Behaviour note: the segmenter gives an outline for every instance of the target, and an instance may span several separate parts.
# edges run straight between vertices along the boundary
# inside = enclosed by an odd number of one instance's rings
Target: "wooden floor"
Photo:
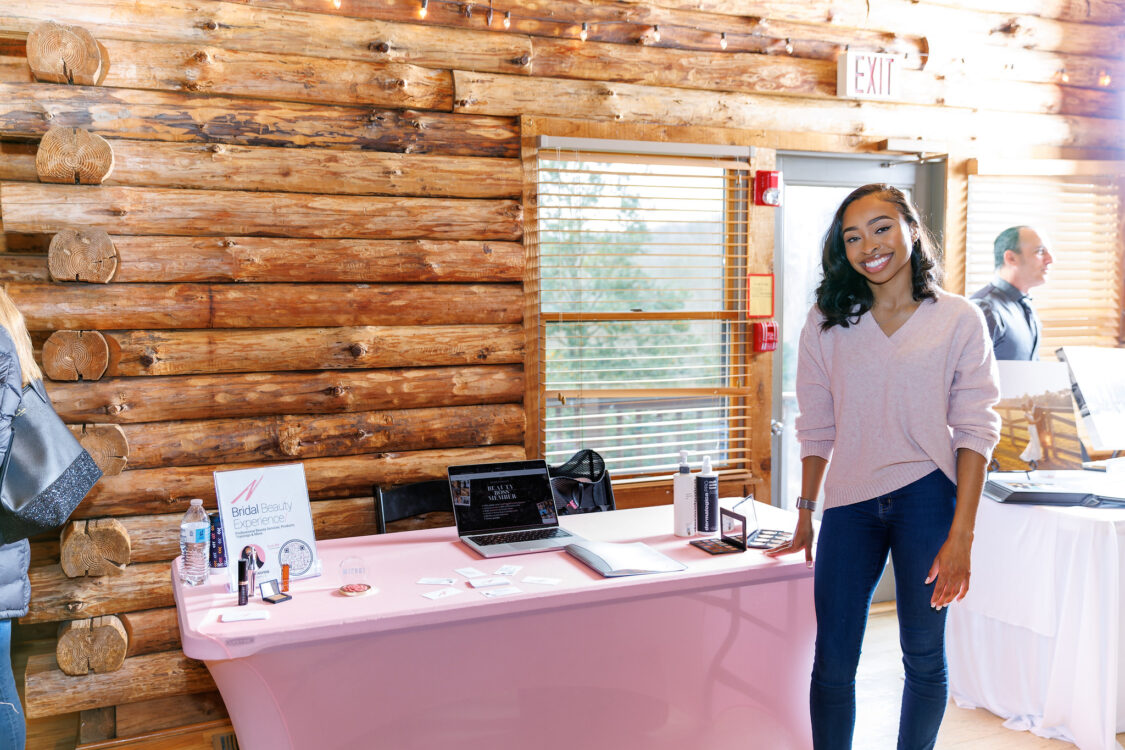
[[[898,641],[896,616],[892,604],[876,605],[870,618],[857,677],[857,722],[854,743],[855,750],[893,750],[896,744],[898,715],[903,684],[903,672]],[[1002,726],[1003,720],[982,709],[964,710],[949,702],[937,743],[937,750],[1073,750],[1073,744],[1056,740],[1043,739],[1028,732],[1008,730]],[[1118,741],[1125,745],[1125,733],[1118,735]]]

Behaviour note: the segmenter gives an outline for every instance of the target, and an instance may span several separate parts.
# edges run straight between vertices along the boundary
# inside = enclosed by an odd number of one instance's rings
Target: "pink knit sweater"
[[[800,414],[795,423],[802,456],[831,458],[824,486],[825,509],[871,499],[905,486],[938,468],[956,483],[956,449],[969,448],[989,458],[999,438],[1000,419],[993,408],[999,397],[992,347],[981,311],[965,298],[938,290],[937,300],[926,300],[892,336],[887,337],[869,312],[848,328],[837,326],[821,331],[822,313],[813,306],[801,335],[796,387]]]

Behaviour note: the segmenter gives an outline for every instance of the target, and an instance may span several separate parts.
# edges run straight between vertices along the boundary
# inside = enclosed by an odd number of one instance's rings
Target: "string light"
[[[643,44],[657,44],[661,42],[662,36],[659,24],[653,24],[648,32],[643,33],[639,41]],[[489,0],[486,16],[486,25],[492,28],[495,15],[493,0]],[[420,4],[417,13],[419,19],[426,19],[428,15],[429,0],[419,0]],[[1106,87],[1111,84],[1110,74],[1104,69],[1099,73],[1098,86]],[[512,11],[503,11],[502,26],[506,31],[512,28]],[[730,46],[726,31],[719,33],[719,48],[725,51]],[[589,22],[582,22],[579,35],[581,41],[587,41],[589,34]],[[792,38],[785,38],[784,50],[787,55],[794,55],[795,46]],[[465,3],[461,6],[462,12],[467,19],[472,18],[474,8],[472,3]],[[1069,80],[1069,74],[1061,68],[1057,73],[1058,80],[1066,84]],[[535,18],[535,20],[550,23],[558,23],[554,18]],[[343,0],[330,0],[335,8],[340,8]],[[705,32],[708,30],[690,26],[682,26],[700,32]],[[452,0],[437,0],[441,3],[452,4]],[[758,27],[763,29],[765,22],[759,20]],[[761,31],[756,31],[754,35],[760,35]],[[483,0],[479,4],[483,5]]]
[[[1062,83],[1069,83],[1070,77],[1068,73],[1065,69],[1060,69],[1057,73],[1059,81]]]
[[[1106,70],[1102,70],[1099,74],[1098,81],[1098,85],[1102,87],[1107,87],[1111,84],[1112,80],[1110,74]]]
[[[339,9],[341,8],[342,0],[332,0],[332,3],[335,9]]]

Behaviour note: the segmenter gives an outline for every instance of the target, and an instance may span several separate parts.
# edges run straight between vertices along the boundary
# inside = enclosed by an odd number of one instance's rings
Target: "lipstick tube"
[[[248,605],[249,591],[248,562],[245,558],[238,561],[238,606]]]

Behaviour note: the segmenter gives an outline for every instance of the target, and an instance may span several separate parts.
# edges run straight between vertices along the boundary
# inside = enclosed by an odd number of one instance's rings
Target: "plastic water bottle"
[[[180,576],[182,582],[192,587],[205,583],[207,576],[209,546],[210,524],[208,517],[203,508],[201,499],[192,499],[180,526],[180,546],[182,558],[182,564]]]

